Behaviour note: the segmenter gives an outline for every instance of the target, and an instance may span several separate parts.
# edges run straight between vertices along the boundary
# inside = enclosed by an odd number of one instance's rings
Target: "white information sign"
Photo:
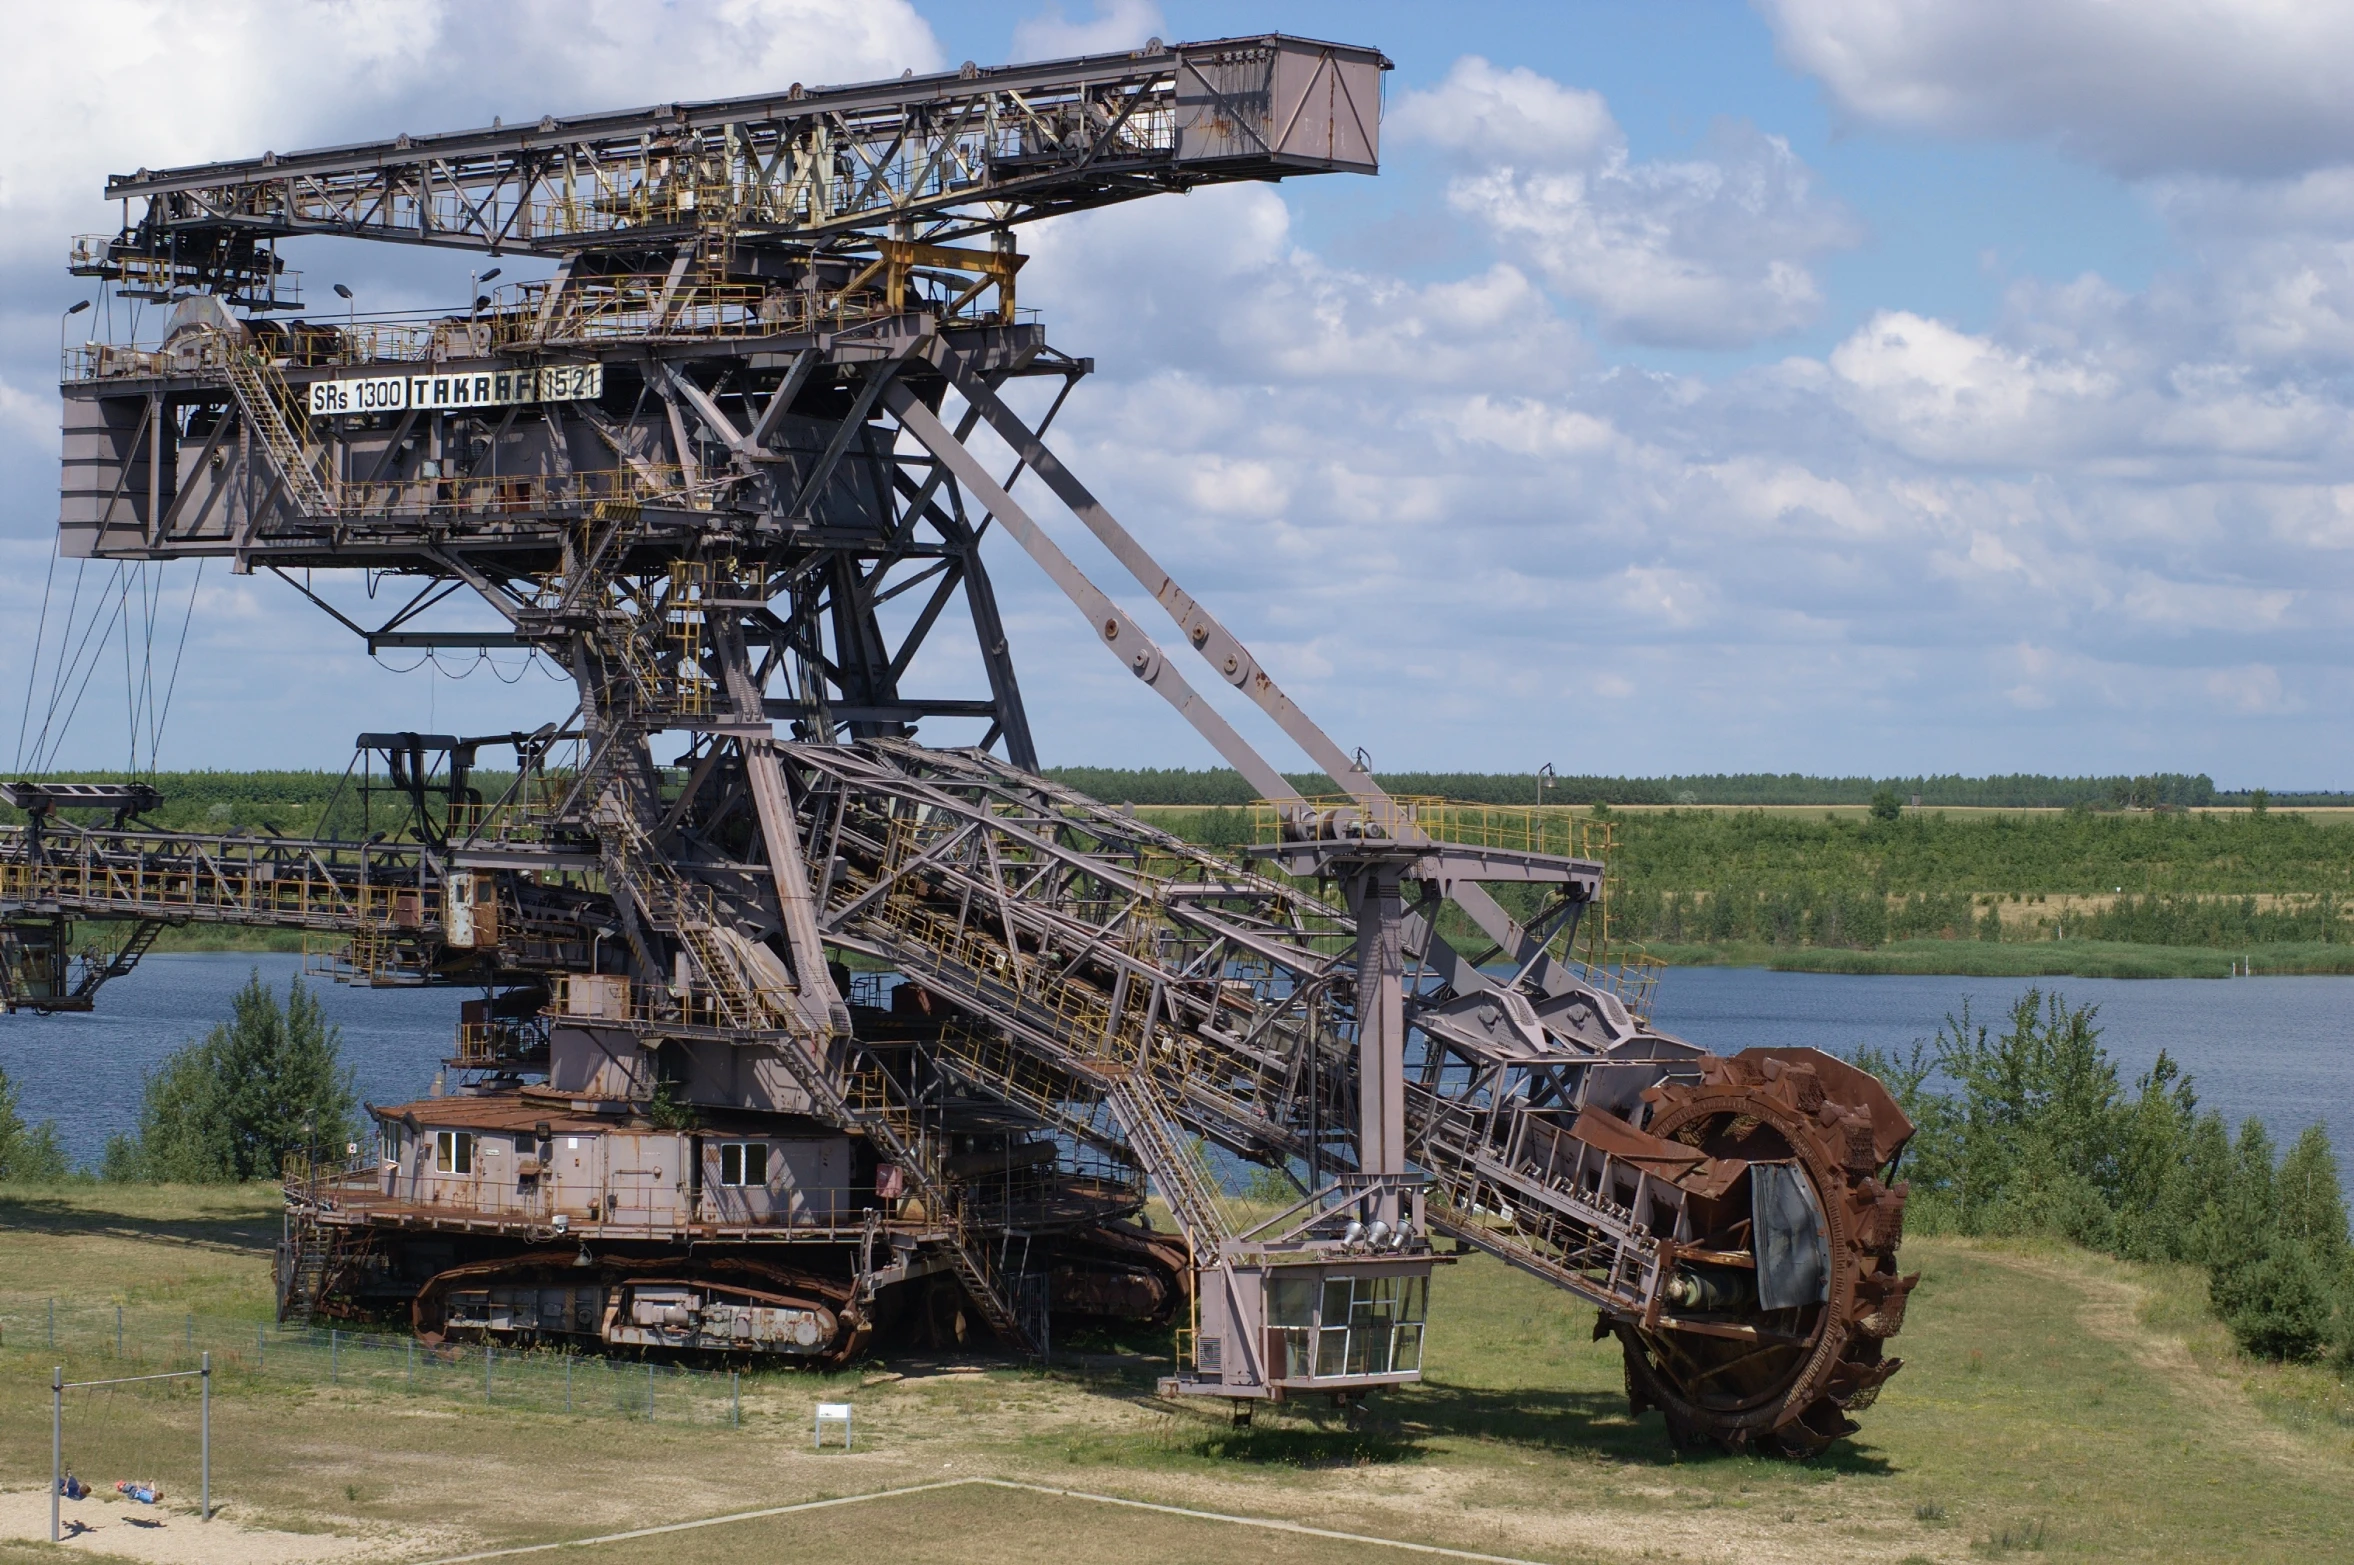
[[[602,364],[587,364],[499,370],[323,380],[310,383],[309,412],[313,417],[392,411],[448,411],[552,401],[589,400],[602,395]]]

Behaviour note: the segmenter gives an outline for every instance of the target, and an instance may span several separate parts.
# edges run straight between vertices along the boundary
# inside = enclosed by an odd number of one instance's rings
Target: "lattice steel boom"
[[[1377,168],[1380,52],[1270,35],[440,134],[114,178],[122,231],[75,243],[72,270],[172,309],[152,341],[90,342],[67,354],[60,549],[110,561],[219,557],[310,592],[312,573],[366,569],[411,584],[398,608],[353,630],[370,648],[528,648],[570,678],[572,709],[526,734],[363,734],[357,829],[304,841],[150,829],[151,792],[23,782],[8,794],[29,822],[0,834],[0,983],[11,1007],[84,1008],[172,922],[303,928],[321,967],[355,983],[476,985],[450,1059],[461,1091],[373,1110],[382,1150],[292,1164],[280,1298],[287,1313],[408,1311],[425,1332],[838,1360],[882,1332],[954,1340],[975,1320],[1015,1348],[1042,1349],[1057,1316],[1182,1319],[1170,1395],[1353,1398],[1418,1377],[1435,1234],[1490,1252],[1589,1303],[1625,1347],[1633,1403],[1661,1408],[1675,1437],[1811,1454],[1878,1393],[1912,1282],[1895,1267],[1904,1197],[1893,1167],[1911,1128],[1880,1083],[1811,1049],[1712,1057],[1648,1024],[1649,968],[1608,948],[1602,837],[1562,815],[1392,797],[1086,487],[1044,438],[1091,362],[1059,352],[1016,302],[1021,223],[1200,184]],[[981,542],[991,527],[1047,575],[1113,656],[1264,794],[1253,846],[1214,853],[1044,779]],[[435,315],[304,320],[277,242],[321,233],[546,260],[554,270]],[[1075,514],[1177,627],[1167,647],[1085,576],[1014,493],[1019,473]],[[1200,667],[1262,709],[1332,781],[1330,797],[1303,798],[1185,675]],[[1244,1211],[1201,1163],[1196,1138],[1292,1176],[1302,1198],[1286,1212]],[[76,953],[73,919],[128,920],[129,940]],[[1003,393],[1024,377],[1056,388],[1034,424]],[[984,423],[1020,462],[1001,474],[968,444]],[[452,630],[433,611],[470,600],[494,619]],[[1141,1222],[1149,1187],[1178,1233]]]

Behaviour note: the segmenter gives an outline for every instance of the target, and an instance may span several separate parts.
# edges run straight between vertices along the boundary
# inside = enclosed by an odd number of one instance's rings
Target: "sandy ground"
[[[60,1501],[62,1544],[68,1551],[169,1565],[304,1565],[414,1552],[432,1541],[389,1534],[367,1537],[285,1532],[244,1527],[232,1515],[218,1514],[209,1522],[200,1521],[193,1507],[183,1509],[169,1502],[149,1507],[95,1494],[80,1501]],[[48,1538],[49,1504],[45,1490],[0,1491],[0,1539],[40,1543]]]

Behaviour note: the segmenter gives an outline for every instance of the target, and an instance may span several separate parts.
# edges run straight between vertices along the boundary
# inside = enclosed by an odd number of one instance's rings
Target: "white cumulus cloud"
[[[1093,16],[1076,19],[1067,16],[1062,5],[1051,0],[1041,12],[1018,22],[1013,34],[1009,59],[1016,62],[1059,58],[1132,49],[1165,31],[1161,8],[1151,0],[1096,0]]]
[[[1785,140],[1735,122],[1716,127],[1701,158],[1637,160],[1600,94],[1564,86],[1525,68],[1499,70],[1482,58],[1467,55],[1435,89],[1404,94],[1389,122],[1393,137],[1440,147],[1466,165],[1449,186],[1449,202],[1552,288],[1591,309],[1610,338],[1684,348],[1738,346],[1785,333],[1812,322],[1823,302],[1811,263],[1858,240],[1858,226],[1839,204],[1823,195]]]
[[[2354,68],[2354,8],[2335,0],[1762,0],[1785,59],[1820,79],[1840,109],[1873,125],[1944,133],[2041,139],[2129,178],[2176,171],[2272,176],[2345,160],[2354,139],[2354,98],[2344,87]]]
[[[2118,387],[2112,377],[2081,361],[2042,358],[1909,312],[1883,310],[1835,349],[1829,359],[1839,394],[1861,423],[1915,455],[1939,460],[1974,459],[2015,463],[2049,457],[2082,437],[2085,424],[2104,414]]]
[[[11,160],[0,189],[0,255],[62,256],[64,234],[105,225],[110,213],[99,198],[108,174],[423,131],[770,89],[873,79],[940,67],[938,40],[907,0],[542,0],[479,5],[443,0],[394,5],[362,0],[223,0],[197,7],[166,0],[77,0],[76,4],[12,10],[0,67],[0,99],[13,104]]]

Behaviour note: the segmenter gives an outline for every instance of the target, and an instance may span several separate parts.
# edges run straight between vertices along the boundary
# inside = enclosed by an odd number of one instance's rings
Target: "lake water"
[[[283,1000],[289,982],[301,972],[302,957],[293,953],[149,954],[131,974],[106,984],[92,1013],[0,1015],[0,1067],[19,1088],[19,1113],[29,1122],[55,1118],[67,1153],[78,1161],[97,1161],[110,1135],[136,1130],[143,1074],[172,1051],[230,1016],[233,996],[256,968]],[[305,981],[342,1034],[346,1062],[353,1066],[359,1097],[380,1104],[425,1096],[442,1057],[453,1050],[459,1004],[475,991],[456,989],[365,989],[314,979]]]
[[[2326,1126],[2348,1176],[2354,1167],[2354,977],[2262,977],[2232,980],[2043,980],[2073,1004],[2097,1004],[2104,1043],[2129,1087],[2163,1047],[2193,1075],[2200,1100],[2233,1123],[2254,1114],[2284,1146],[2316,1119]],[[131,975],[109,984],[90,1015],[0,1016],[0,1066],[21,1089],[20,1110],[28,1120],[55,1118],[72,1157],[95,1161],[110,1134],[135,1128],[142,1071],[229,1014],[231,997],[255,967],[281,994],[301,963],[293,954],[150,955]],[[1853,976],[1694,966],[1667,972],[1654,1005],[1658,1026],[1722,1053],[1752,1046],[1813,1046],[1844,1054],[1868,1044],[1895,1051],[1934,1034],[1941,1018],[1968,1000],[1977,1019],[1997,1024],[2027,981],[1955,977]],[[369,990],[314,983],[330,1020],[340,1026],[362,1098],[387,1104],[424,1095],[453,1037],[462,990]]]
[[[2317,1120],[2327,1129],[2350,1195],[2354,1193],[2354,976],[2149,980],[2067,977],[2036,980],[1904,975],[1851,976],[1723,967],[1672,968],[1662,977],[1653,1017],[1659,1028],[1724,1054],[1746,1047],[1812,1046],[1843,1055],[1869,1044],[1893,1053],[1934,1037],[1942,1018],[1969,1002],[1973,1020],[2000,1028],[2012,1003],[2033,981],[2073,1006],[2097,1005],[2101,1040],[2129,1092],[2162,1048],[2190,1074],[2202,1108],[2218,1110],[2234,1128],[2249,1115],[2259,1118],[2281,1148]]]

